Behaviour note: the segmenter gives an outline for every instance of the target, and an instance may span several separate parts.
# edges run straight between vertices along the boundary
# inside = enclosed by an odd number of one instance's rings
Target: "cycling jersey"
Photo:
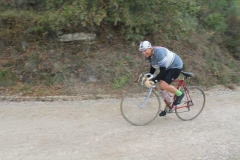
[[[181,69],[183,67],[183,63],[180,57],[175,53],[171,51],[166,48],[162,47],[153,47],[153,55],[151,57],[147,58],[149,62],[153,68],[158,69],[161,67],[166,67],[166,70],[175,68],[176,69]]]

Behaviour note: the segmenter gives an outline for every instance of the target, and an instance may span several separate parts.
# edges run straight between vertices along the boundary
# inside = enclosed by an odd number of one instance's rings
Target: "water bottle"
[[[165,103],[166,101],[169,106],[172,102],[172,100],[170,96],[166,90],[162,90],[161,92],[163,96],[163,98],[165,101]]]

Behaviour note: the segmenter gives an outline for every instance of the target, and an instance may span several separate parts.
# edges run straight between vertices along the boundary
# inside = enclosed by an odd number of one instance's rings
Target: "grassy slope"
[[[119,94],[125,88],[127,88],[136,82],[138,75],[142,72],[147,72],[149,69],[149,65],[138,50],[138,44],[123,44],[116,36],[110,44],[104,43],[100,40],[89,46],[81,42],[61,43],[43,44],[30,44],[24,51],[21,46],[13,46],[4,50],[1,55],[1,70],[7,68],[17,74],[18,82],[8,86],[1,87],[1,94],[40,96],[49,95],[81,95],[90,94],[96,98],[102,94]],[[164,46],[179,54],[182,58],[184,62],[184,71],[194,72],[195,77],[191,79],[190,84],[201,86],[206,89],[211,86],[221,84],[231,87],[235,83],[239,83],[238,70],[239,66],[239,62],[233,59],[227,51],[211,41],[214,36],[208,36],[199,34],[188,38],[188,40],[183,42],[176,41],[172,41],[171,45],[167,44],[153,44]],[[23,83],[24,75],[28,75]]]

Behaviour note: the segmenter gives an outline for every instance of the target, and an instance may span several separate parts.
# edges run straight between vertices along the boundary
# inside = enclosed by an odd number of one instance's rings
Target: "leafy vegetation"
[[[110,88],[118,89],[130,83],[129,79],[134,80],[139,72],[139,70],[148,70],[148,66],[143,64],[142,57],[136,54],[138,43],[143,40],[148,39],[154,44],[166,46],[180,55],[184,60],[184,69],[197,73],[195,82],[204,85],[235,83],[239,83],[239,78],[237,78],[240,56],[240,0],[153,0],[149,1],[143,0],[134,1],[130,0],[23,0],[2,0],[0,3],[0,55],[1,61],[0,65],[1,75],[0,80],[1,86],[15,85],[16,80],[23,84],[34,85],[43,85],[52,86],[69,82],[84,83],[89,82],[88,76],[92,75],[97,78],[91,80],[98,83],[109,86],[108,82],[111,82]],[[78,32],[96,33],[97,38],[94,44],[79,42],[61,43],[57,41],[59,35]],[[7,84],[8,79],[12,80]]]
[[[0,70],[0,86],[8,86],[15,85],[17,81],[17,77],[9,70],[5,69],[4,70]]]
[[[125,85],[127,85],[125,84],[129,81],[130,75],[131,74],[126,74],[120,77],[115,80],[114,81],[112,85],[112,86],[114,89],[118,89]]]

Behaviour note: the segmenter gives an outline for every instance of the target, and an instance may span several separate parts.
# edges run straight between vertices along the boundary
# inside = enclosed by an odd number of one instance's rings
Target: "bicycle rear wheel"
[[[176,114],[178,118],[184,121],[192,120],[193,119],[197,117],[202,111],[204,107],[205,103],[205,95],[203,91],[199,88],[195,86],[190,86],[189,88],[188,86],[186,90],[184,90],[185,95],[180,105],[176,106],[175,111]]]
[[[134,87],[134,89],[130,91],[126,91],[121,101],[120,107],[121,113],[125,120],[131,124],[134,125],[139,126],[143,126],[148,124],[155,120],[158,115],[160,111],[160,101],[159,96],[155,90],[153,89],[151,93],[147,99],[149,93],[147,88],[142,86],[136,86],[138,87]]]

